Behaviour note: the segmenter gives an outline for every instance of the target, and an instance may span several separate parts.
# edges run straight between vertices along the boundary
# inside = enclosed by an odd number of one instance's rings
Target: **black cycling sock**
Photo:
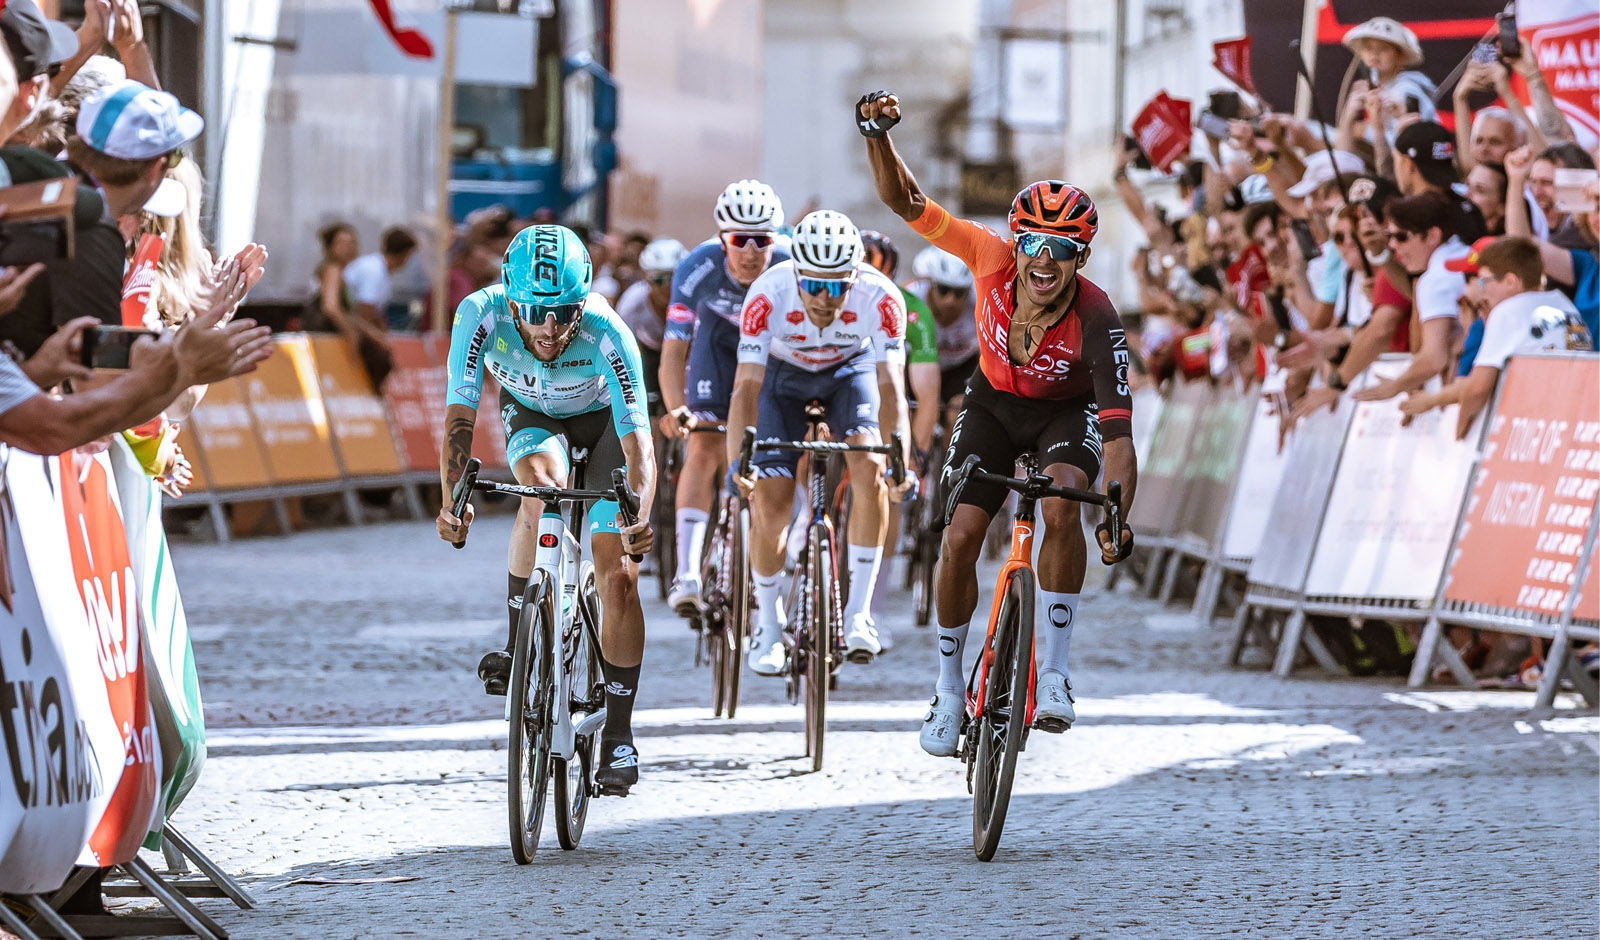
[[[523,598],[529,579],[525,577],[521,577],[508,573],[508,599],[507,603],[509,620],[508,637],[505,648],[508,652],[514,647],[519,624]]]
[[[603,737],[607,743],[629,742],[633,741],[631,719],[641,666],[623,667],[614,665],[602,658],[602,669],[606,682],[606,703],[607,713]]]

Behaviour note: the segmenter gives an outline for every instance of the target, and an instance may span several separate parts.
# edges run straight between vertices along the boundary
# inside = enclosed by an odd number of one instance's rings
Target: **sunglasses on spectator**
[[[966,287],[939,284],[935,284],[931,286],[931,291],[947,296],[956,297],[963,297],[967,295],[970,289]]]
[[[507,302],[513,314],[525,322],[535,326],[543,324],[547,318],[553,319],[558,326],[567,326],[573,323],[582,315],[585,305],[581,302],[551,305],[520,304],[508,299]]]
[[[674,273],[670,271],[663,271],[646,275],[646,278],[651,285],[656,286],[665,286],[670,284]]]
[[[165,170],[170,171],[176,169],[182,162],[185,157],[185,153],[181,149],[171,151],[165,155]]]
[[[1409,241],[1413,237],[1421,237],[1420,233],[1416,233],[1404,230],[1388,230],[1387,235],[1389,241],[1398,244],[1403,244]]]
[[[1088,247],[1080,242],[1067,237],[1033,232],[1020,232],[1016,238],[1016,245],[1027,256],[1037,258],[1047,252],[1052,260],[1071,260],[1079,256]]]
[[[760,233],[734,232],[736,233],[728,233],[723,236],[728,246],[738,249],[753,247],[757,249],[764,250],[772,246],[774,242],[772,234]]]
[[[839,278],[817,278],[799,277],[798,282],[800,290],[807,294],[814,296],[821,296],[825,294],[834,298],[842,297],[852,288],[855,281],[855,277]]]

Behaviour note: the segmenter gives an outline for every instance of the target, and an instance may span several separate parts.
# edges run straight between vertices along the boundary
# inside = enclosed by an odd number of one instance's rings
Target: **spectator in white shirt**
[[[391,227],[382,234],[380,251],[358,257],[343,270],[343,278],[350,290],[358,313],[367,322],[382,324],[388,322],[386,310],[393,294],[393,276],[405,266],[418,246],[418,241],[411,231],[403,227]]]
[[[1391,246],[1400,263],[1416,277],[1412,305],[1421,324],[1422,340],[1405,371],[1394,379],[1381,381],[1353,396],[1359,401],[1381,401],[1422,386],[1429,377],[1440,374],[1450,362],[1452,338],[1459,327],[1458,302],[1466,288],[1464,275],[1446,268],[1446,262],[1467,254],[1470,250],[1456,235],[1456,215],[1451,198],[1432,190],[1390,201],[1386,209]]]
[[[1532,239],[1509,235],[1474,245],[1473,252],[1447,262],[1447,269],[1474,278],[1473,291],[1480,291],[1490,307],[1481,341],[1470,374],[1435,393],[1420,392],[1410,396],[1401,408],[1410,416],[1452,403],[1460,403],[1456,436],[1463,439],[1492,396],[1499,377],[1511,357],[1530,353],[1594,349],[1592,338],[1572,302],[1558,290],[1537,290],[1544,280],[1544,267],[1540,247]]]

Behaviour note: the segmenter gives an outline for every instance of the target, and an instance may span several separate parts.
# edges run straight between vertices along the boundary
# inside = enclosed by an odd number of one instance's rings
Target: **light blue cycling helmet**
[[[502,270],[505,296],[519,307],[518,315],[531,321],[535,316],[533,308],[581,305],[587,300],[592,281],[592,261],[581,239],[567,227],[551,224],[540,224],[524,229],[514,237],[504,256]]]

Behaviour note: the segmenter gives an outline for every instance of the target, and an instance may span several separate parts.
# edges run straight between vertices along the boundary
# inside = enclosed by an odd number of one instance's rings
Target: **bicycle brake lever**
[[[625,527],[631,527],[636,523],[640,504],[638,496],[632,491],[628,483],[626,471],[621,468],[613,469],[612,477],[614,492]],[[629,558],[636,563],[642,562],[643,558],[642,554],[629,553]]]
[[[453,514],[459,519],[463,519],[481,468],[481,460],[472,456],[468,461],[461,476],[452,492],[453,504]],[[458,550],[464,548],[466,537],[463,533],[462,540],[451,543]]]
[[[895,432],[891,435],[890,467],[891,479],[897,488],[904,482],[906,475],[906,467],[904,459],[904,444],[902,436],[899,432]]]
[[[956,473],[952,483],[951,491],[947,499],[944,516],[944,525],[949,525],[958,504],[959,498],[970,475],[977,467],[980,462],[980,457],[976,454],[970,454]]]

